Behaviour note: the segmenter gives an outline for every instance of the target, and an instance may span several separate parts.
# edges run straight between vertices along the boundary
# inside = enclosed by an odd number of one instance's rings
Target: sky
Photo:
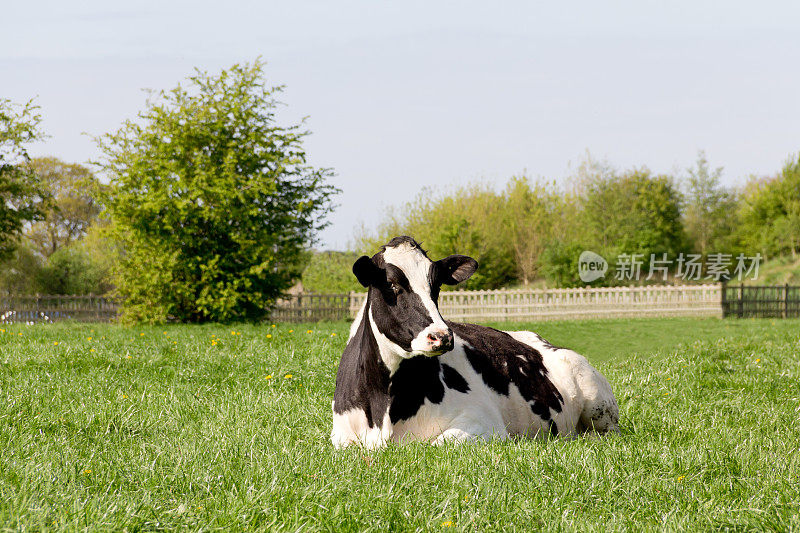
[[[171,89],[197,68],[211,72],[261,56],[269,83],[287,86],[280,99],[287,105],[279,118],[288,126],[305,117],[311,134],[304,142],[311,164],[335,169],[333,183],[343,191],[317,246],[322,249],[345,249],[361,226],[369,229],[380,222],[387,208],[414,199],[424,187],[443,192],[461,184],[483,181],[501,188],[511,176],[521,174],[563,183],[587,152],[621,169],[645,165],[655,172],[682,173],[704,149],[712,167],[724,166],[723,182],[728,185],[742,184],[750,176],[775,174],[800,145],[800,3],[792,1],[576,1],[567,2],[507,1],[250,1],[30,1],[0,4],[0,97],[22,102],[36,96],[49,138],[31,148],[31,155],[52,155],[71,162],[86,162],[100,156],[92,137],[114,130],[145,107],[145,89]]]

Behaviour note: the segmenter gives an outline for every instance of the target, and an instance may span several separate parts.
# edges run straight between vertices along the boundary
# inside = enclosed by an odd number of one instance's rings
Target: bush
[[[111,183],[101,196],[121,250],[113,279],[123,302],[123,319],[128,322],[163,322],[167,319],[188,322],[256,320],[268,315],[276,300],[302,272],[306,248],[312,244],[331,208],[331,197],[339,191],[326,183],[332,171],[308,167],[301,140],[308,134],[297,126],[282,127],[275,122],[278,87],[267,87],[263,80],[263,63],[237,65],[214,76],[199,72],[184,84],[149,101],[138,122],[128,122],[117,132],[98,140],[105,157],[102,166]]]
[[[51,255],[44,266],[39,269],[35,278],[36,292],[47,294],[73,294],[77,295],[92,294],[103,294],[110,288],[105,281],[105,273],[102,268],[93,263],[89,254],[76,245],[68,247],[61,248]]]

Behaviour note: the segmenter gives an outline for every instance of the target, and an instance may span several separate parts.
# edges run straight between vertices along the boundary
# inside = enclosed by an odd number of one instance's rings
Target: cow
[[[532,331],[502,331],[478,325],[444,321],[438,309],[439,287],[466,281],[479,267],[475,259],[462,255],[452,255],[434,262],[411,236],[394,237],[372,257],[362,256],[353,264],[353,273],[369,294],[351,327],[349,339],[340,361],[332,405],[333,415],[332,443],[337,449],[353,444],[369,449],[415,440],[433,443],[479,441],[510,437],[573,436],[590,431],[601,433],[618,432],[618,406],[609,382],[583,357],[571,350],[554,346]]]

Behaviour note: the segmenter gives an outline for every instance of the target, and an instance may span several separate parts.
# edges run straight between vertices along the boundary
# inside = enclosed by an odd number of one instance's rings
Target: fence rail
[[[439,307],[444,318],[460,321],[506,321],[675,316],[796,317],[800,317],[800,286],[730,286],[708,284],[704,285],[555,289],[534,289],[442,292],[439,298]],[[119,307],[112,298],[91,296],[0,296],[0,322],[32,322],[66,320],[107,322],[116,319]],[[271,316],[272,321],[293,322],[335,321],[354,318],[366,299],[366,293],[351,292],[339,294],[298,294],[279,301]]]
[[[795,318],[800,317],[800,286],[791,286],[787,284],[782,286],[722,286],[722,300],[721,304],[724,317],[753,318]]]
[[[532,289],[441,292],[439,299],[439,308],[444,318],[460,321],[507,321],[654,316],[721,316],[721,286],[717,284],[691,286],[654,286],[562,289]],[[366,297],[366,293],[353,293],[350,316],[354,316]]]
[[[351,317],[352,298],[354,293],[324,294],[303,293],[278,301],[277,305],[272,314],[270,320],[278,322],[313,322],[327,320],[331,321],[347,319]]]

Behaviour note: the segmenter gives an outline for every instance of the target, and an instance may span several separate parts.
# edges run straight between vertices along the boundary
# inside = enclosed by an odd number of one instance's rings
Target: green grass
[[[226,530],[259,529],[344,531],[427,530],[800,530],[800,322],[673,319],[548,322],[530,326],[553,342],[583,351],[607,375],[620,402],[622,434],[613,437],[499,442],[458,447],[416,444],[369,452],[356,449],[335,452],[329,443],[330,409],[335,371],[346,336],[347,324],[303,326],[172,326],[165,328],[126,328],[96,325],[1,326],[0,339],[0,530]]]

